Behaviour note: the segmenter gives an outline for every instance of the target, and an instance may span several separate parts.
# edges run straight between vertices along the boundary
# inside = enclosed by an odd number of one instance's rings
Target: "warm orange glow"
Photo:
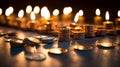
[[[62,52],[60,50],[56,48],[56,49],[51,50],[57,54],[60,54]]]
[[[39,6],[35,6],[33,10],[35,14],[37,14],[41,11],[40,10]]]
[[[35,13],[33,12],[32,11],[30,15],[31,19],[31,20],[35,20],[36,16],[35,18]]]
[[[76,45],[73,47],[80,50],[84,50],[84,46],[80,45]]]
[[[22,10],[21,9],[18,13],[18,17],[21,18],[24,16],[24,11]]]
[[[113,46],[112,43],[108,42],[104,42],[100,44],[105,47]]]
[[[26,8],[26,13],[31,13],[32,11],[32,6],[30,5],[29,4]]]
[[[45,5],[41,10],[41,16],[45,18],[45,19],[49,19],[50,17],[50,13],[47,7]]]
[[[79,10],[79,16],[83,16],[84,13],[83,10]]]
[[[0,16],[2,13],[2,9],[0,7]]]
[[[97,13],[95,14],[99,16],[100,14],[100,9],[97,8],[95,13]]]
[[[57,16],[58,14],[59,16],[59,11],[60,10],[56,9],[53,11],[53,15]]]
[[[72,7],[65,7],[63,10],[63,14],[67,15],[71,13],[72,11]]]
[[[80,30],[82,28],[80,27],[75,27],[76,30]]]
[[[76,13],[76,14],[74,18],[74,22],[78,22],[79,17],[79,13]]]
[[[106,11],[105,18],[107,20],[109,20],[109,13],[110,12]]]
[[[118,17],[120,17],[120,9],[118,12]]]

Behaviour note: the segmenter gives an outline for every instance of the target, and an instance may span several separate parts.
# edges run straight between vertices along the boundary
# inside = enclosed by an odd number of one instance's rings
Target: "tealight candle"
[[[51,31],[52,29],[52,23],[48,21],[51,21],[50,17],[50,13],[47,7],[45,5],[41,10],[41,14],[42,18],[41,16],[41,21],[45,29],[46,30]]]
[[[26,19],[27,21],[30,20],[30,14],[32,11],[32,6],[30,5],[29,4],[26,8]]]
[[[85,17],[82,15],[84,14],[83,10],[79,10],[78,14],[79,12],[79,16],[78,23],[80,24],[84,24],[85,20]]]
[[[118,12],[118,18],[115,19],[116,27],[117,33],[120,33],[120,9]]]
[[[55,21],[59,21],[59,15],[58,17],[59,13],[59,10],[57,9],[56,8],[53,12],[52,20]]]
[[[62,22],[64,26],[69,26],[72,20],[72,12],[71,14],[72,10],[72,7],[66,7],[63,9]]]
[[[39,6],[35,6],[33,10],[36,16],[36,19],[39,19],[40,15],[39,16],[40,8]]]
[[[56,8],[53,12],[52,21],[53,25],[52,23],[52,28],[54,31],[58,31],[60,27],[59,16],[58,17],[59,13],[59,10],[57,9]]]
[[[8,22],[6,23],[10,26],[16,26],[15,19],[15,15],[13,14],[14,10],[13,7],[10,6],[10,7],[6,9],[5,14],[7,17]]]
[[[95,14],[96,12],[96,16],[94,17],[94,21],[95,25],[101,25],[102,23],[102,17],[100,15],[100,9],[97,8]]]
[[[0,23],[4,25],[6,24],[6,20],[5,15],[2,14],[2,12],[3,12],[1,8],[0,9]]]
[[[71,15],[72,9],[71,7],[65,7],[63,10],[62,20],[65,21],[71,21],[72,19],[71,20],[72,17],[72,13]]]
[[[28,21],[28,28],[32,29],[33,30],[37,30],[38,26],[39,26],[39,22],[36,20],[35,13],[33,12],[31,12],[30,17],[31,17],[31,21]]]
[[[26,27],[26,22],[25,24],[26,19],[22,16],[24,16],[24,11],[22,10],[21,9],[18,13],[18,18],[16,18],[18,24],[16,25],[19,27],[23,29],[27,28]]]
[[[109,12],[107,10],[106,13],[105,17],[107,21],[103,22],[104,27],[107,29],[113,29],[113,22],[111,21],[109,21]]]

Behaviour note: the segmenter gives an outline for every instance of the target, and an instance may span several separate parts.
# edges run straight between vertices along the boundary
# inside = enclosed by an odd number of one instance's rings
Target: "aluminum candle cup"
[[[53,54],[63,54],[68,52],[68,50],[63,48],[50,48],[49,50],[48,48],[48,53]]]
[[[24,41],[24,43],[32,46],[37,45],[41,42],[37,39],[32,37],[28,37],[30,38],[25,38]]]
[[[115,47],[113,43],[109,42],[98,42],[97,40],[96,44],[98,47],[107,48],[114,48]]]
[[[85,25],[85,33],[86,37],[95,37],[94,26],[95,25]]]
[[[34,38],[36,38],[40,40],[41,42],[41,39],[46,38],[48,38],[48,36],[42,35],[40,36],[34,36]]]
[[[57,40],[58,39],[56,39],[53,37],[49,37],[47,38],[43,38],[41,39],[42,43],[52,43]]]
[[[62,27],[62,29],[61,27],[58,35],[59,41],[70,41],[70,29],[65,27]]]
[[[23,40],[19,39],[14,39],[10,40],[11,49],[12,48],[17,47],[21,47],[25,44],[23,44]]]

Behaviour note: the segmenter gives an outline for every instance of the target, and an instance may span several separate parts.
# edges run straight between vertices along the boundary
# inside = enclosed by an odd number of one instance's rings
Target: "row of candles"
[[[13,14],[14,10],[12,6],[8,7],[5,12],[5,13],[7,20],[9,20],[8,23],[9,25],[13,24],[11,25],[17,25],[17,22],[13,20],[16,20],[21,22],[21,23],[21,27],[25,25],[27,25],[25,24],[29,21],[32,21],[29,23],[38,23],[37,26],[40,22],[41,25],[42,23],[42,22],[47,24],[51,23],[47,21],[49,20],[56,21],[56,22],[59,21],[59,15],[58,17],[59,13],[59,11],[60,10],[56,9],[53,11],[53,15],[54,16],[50,17],[50,13],[47,7],[45,5],[42,9],[41,7],[41,12],[40,10],[39,6],[35,6],[32,12],[32,6],[30,5],[29,4],[26,8],[26,15],[24,18],[25,12],[22,10],[21,9],[18,13],[18,17],[15,16],[15,14]],[[79,10],[79,12],[77,12],[74,18],[74,21],[72,21],[72,8],[70,7],[65,7],[63,10],[62,21],[64,22],[65,20],[65,23],[62,24],[66,24],[67,22],[84,23],[85,21],[85,17],[82,15],[84,14],[83,10]],[[98,25],[102,24],[102,17],[100,15],[100,10],[98,9],[96,9],[96,16],[94,18],[94,23]],[[5,19],[5,18],[2,13],[2,9],[0,7],[0,22],[4,24],[6,22],[7,22]],[[110,22],[109,19],[109,13],[110,12],[106,11],[106,17],[105,17],[107,22],[103,23],[105,24],[108,23],[106,24],[110,24],[112,23],[113,25],[113,22]],[[120,11],[118,11],[118,18],[119,16],[120,18]],[[41,19],[39,13],[40,11],[41,13]],[[116,20],[117,21],[119,21],[119,18]],[[24,24],[22,24],[23,23],[24,21]],[[115,24],[118,25],[120,24]],[[28,26],[29,28],[29,25]]]
[[[35,6],[35,7],[32,12],[32,6],[30,5],[29,4],[26,8],[26,14],[24,17],[25,12],[22,10],[21,9],[18,13],[18,17],[15,16],[15,14],[13,14],[14,10],[12,6],[8,7],[5,12],[5,15],[2,14],[2,10],[0,7],[0,23],[4,25],[8,25],[14,27],[18,27],[24,29],[28,29],[32,30],[41,31],[45,30],[45,31],[49,32],[53,31],[59,33],[59,37],[60,41],[69,41],[70,39],[69,35],[70,37],[71,33],[70,35],[71,31],[72,33],[73,34],[75,39],[84,39],[85,34],[88,37],[95,37],[95,32],[98,35],[106,35],[106,32],[110,34],[115,34],[117,29],[117,31],[120,31],[120,18],[118,18],[115,20],[116,27],[114,27],[114,22],[110,21],[109,20],[109,13],[107,10],[105,15],[106,21],[102,22],[102,17],[100,15],[100,9],[96,9],[96,16],[94,18],[94,25],[89,24],[85,24],[85,17],[82,15],[84,14],[83,10],[79,10],[79,12],[77,12],[74,18],[74,21],[72,21],[72,8],[70,7],[65,7],[63,10],[62,20],[60,20],[58,14],[59,16],[59,11],[60,10],[56,9],[53,11],[53,15],[54,16],[50,17],[50,13],[47,7],[45,5],[42,9],[41,7],[41,11],[40,10],[39,6]],[[118,16],[120,17],[120,11],[118,11]],[[41,12],[41,16],[38,14]],[[66,40],[65,38],[66,36]]]

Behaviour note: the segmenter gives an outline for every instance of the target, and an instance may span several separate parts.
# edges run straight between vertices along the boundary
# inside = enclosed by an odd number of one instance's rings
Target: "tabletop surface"
[[[116,36],[111,36],[99,37],[91,38],[87,38],[83,40],[77,40],[78,43],[86,45],[90,45],[94,47],[93,50],[87,51],[81,51],[69,50],[68,53],[63,54],[59,55],[49,54],[46,49],[51,47],[52,46],[54,45],[52,44],[47,44],[44,46],[39,46],[36,48],[38,52],[41,52],[45,54],[46,55],[46,59],[41,61],[32,61],[28,60],[25,58],[26,54],[25,53],[24,48],[20,47],[22,48],[11,48],[9,43],[7,43],[3,40],[5,39],[4,37],[0,37],[0,67],[120,67],[120,46],[116,44],[115,43],[115,48],[111,49],[106,49],[97,47],[95,44],[95,43],[97,40],[108,39],[112,41],[114,43],[119,42],[120,40],[120,36],[118,35]],[[19,33],[19,36],[17,37],[26,37],[35,36],[39,35],[39,34],[32,32],[25,32],[24,30],[24,32],[20,30],[17,30],[9,28],[4,27],[0,27],[0,31],[1,30],[4,32],[15,32]],[[66,45],[66,42],[61,42],[62,45]]]

